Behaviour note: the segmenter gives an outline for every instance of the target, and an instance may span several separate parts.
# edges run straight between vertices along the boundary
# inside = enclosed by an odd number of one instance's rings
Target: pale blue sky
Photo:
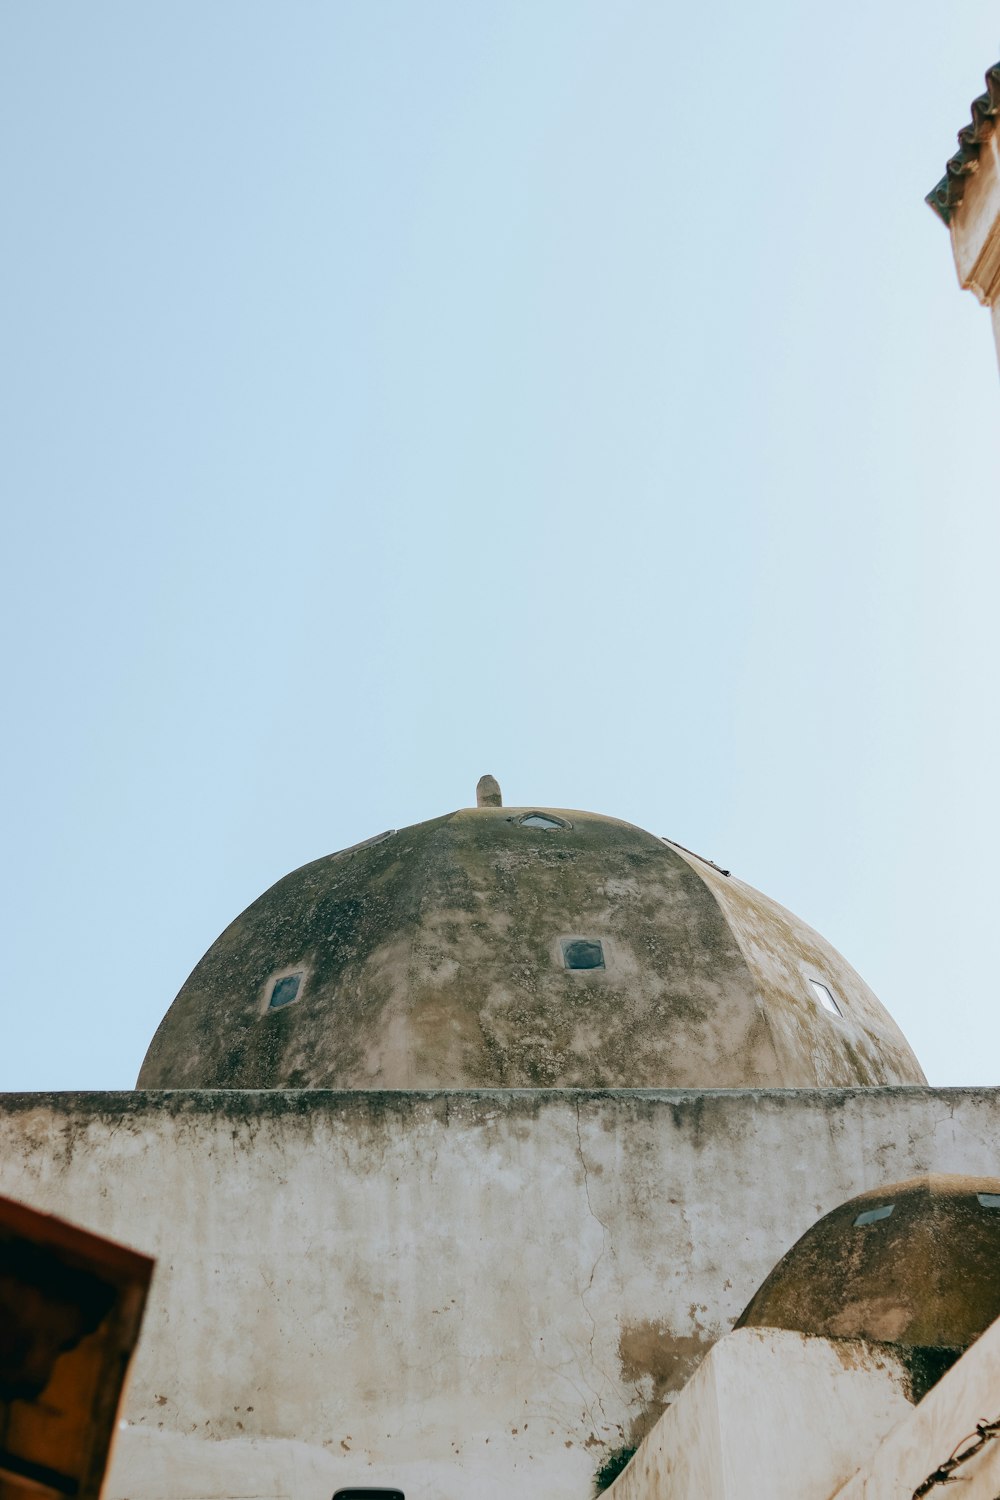
[[[2,477],[5,580],[4,890],[9,1013],[0,1089],[130,1087],[158,1020],[200,954],[234,915],[289,868],[371,834],[469,804],[482,771],[499,777],[507,800],[615,813],[711,855],[801,914],[841,948],[897,1016],[934,1083],[999,1083],[997,710],[1000,394],[988,316],[956,285],[946,233],[924,204],[1000,46],[1000,18],[986,0],[849,0],[837,6],[636,3],[111,3],[20,0],[0,10]]]

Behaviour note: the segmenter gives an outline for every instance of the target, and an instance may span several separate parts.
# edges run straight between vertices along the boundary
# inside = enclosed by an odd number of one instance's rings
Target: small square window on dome
[[[298,998],[303,976],[302,972],[278,977],[273,982],[268,1002],[268,1010],[274,1010],[279,1009],[292,1003]]]
[[[977,1196],[978,1201],[981,1206],[988,1209],[1000,1209],[1000,1194],[992,1193],[978,1193]]]
[[[824,984],[816,980],[810,979],[809,982],[816,997],[822,1007],[831,1014],[841,1016],[842,1012],[831,990]]]
[[[561,941],[561,948],[564,965],[567,969],[578,970],[605,969],[605,959],[603,945],[600,940],[584,939],[566,939]]]

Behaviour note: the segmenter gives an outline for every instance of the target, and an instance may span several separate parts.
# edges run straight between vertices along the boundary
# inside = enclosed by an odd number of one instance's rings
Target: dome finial
[[[486,774],[479,779],[476,790],[477,807],[502,807],[502,795],[498,782],[492,775]]]

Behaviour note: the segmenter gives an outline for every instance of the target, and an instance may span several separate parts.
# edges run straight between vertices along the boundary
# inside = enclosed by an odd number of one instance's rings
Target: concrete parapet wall
[[[994,1500],[1000,1492],[1000,1323],[994,1323],[951,1369],[915,1409],[895,1425],[869,1462],[837,1492],[837,1500],[893,1500],[914,1495],[960,1493],[963,1500]]]
[[[859,1340],[831,1341],[782,1330],[739,1329],[720,1340],[641,1446],[634,1459],[606,1493],[606,1500],[825,1500],[874,1451],[887,1432],[911,1413],[908,1372],[884,1346],[873,1346]]]
[[[642,1438],[784,1252],[816,1218],[856,1192],[926,1172],[995,1172],[1000,1128],[1000,1097],[995,1091],[907,1088],[838,1091],[357,1093],[243,1091],[8,1096],[0,1100],[0,1190],[152,1253],[159,1259],[109,1496],[115,1500],[231,1500],[248,1496],[326,1500],[338,1485],[399,1483],[410,1500],[508,1499],[589,1500],[594,1472],[608,1450]]]

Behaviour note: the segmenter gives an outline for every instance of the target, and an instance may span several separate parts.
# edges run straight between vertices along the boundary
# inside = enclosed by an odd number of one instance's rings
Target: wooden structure
[[[97,1500],[110,1455],[125,1378],[138,1335],[154,1262],[141,1254],[11,1200],[0,1198],[0,1500],[37,1500],[41,1496]]]

